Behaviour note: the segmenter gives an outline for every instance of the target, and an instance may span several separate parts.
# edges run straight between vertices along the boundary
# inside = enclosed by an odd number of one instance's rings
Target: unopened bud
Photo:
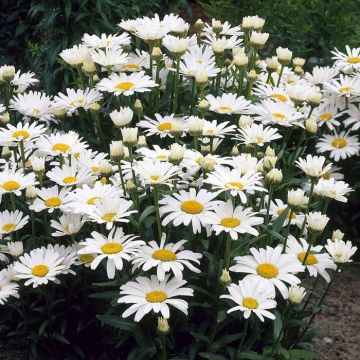
[[[136,191],[136,186],[132,180],[128,180],[125,184],[125,188],[128,193],[132,193],[132,192]]]
[[[273,184],[279,184],[282,182],[283,178],[283,174],[281,170],[279,169],[273,168],[265,175],[265,179],[268,183]]]
[[[105,177],[109,177],[112,173],[112,166],[108,160],[102,160],[101,162],[100,160],[99,168],[100,174]]]
[[[34,186],[30,186],[26,188],[25,192],[25,196],[28,202],[33,203],[33,201],[37,198],[37,194],[36,189]]]
[[[333,231],[331,240],[333,241],[338,240],[343,240],[345,234],[338,229],[334,231]]]
[[[10,114],[8,112],[4,112],[1,116],[0,114],[0,123],[1,125],[5,125],[9,123],[10,121]]]
[[[224,285],[226,286],[230,284],[232,279],[231,278],[228,270],[227,269],[223,269],[222,272],[220,279],[220,282]]]
[[[3,65],[3,79],[7,81],[12,81],[14,79],[15,75],[15,67],[13,66],[9,66],[5,65],[4,67]]]
[[[312,116],[305,121],[305,128],[308,133],[312,135],[315,135],[317,133],[318,127],[316,121]]]
[[[170,330],[169,324],[167,319],[163,317],[158,317],[158,322],[157,329],[160,334],[167,334]]]
[[[156,61],[160,61],[163,57],[163,54],[160,48],[158,47],[154,47],[151,54],[152,58]]]
[[[195,23],[194,25],[196,32],[200,32],[205,26],[204,22],[200,19],[198,19]]]
[[[230,152],[231,156],[238,156],[240,154],[237,146],[235,144],[232,148],[231,153]]]

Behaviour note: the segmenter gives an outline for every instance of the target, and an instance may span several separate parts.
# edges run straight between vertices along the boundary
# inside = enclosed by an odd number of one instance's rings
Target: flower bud
[[[22,241],[15,241],[13,242],[7,242],[7,246],[9,253],[12,257],[17,258],[23,254],[24,250]]]
[[[90,107],[90,111],[93,113],[99,113],[101,109],[101,105],[99,103],[95,102],[91,104]]]
[[[33,201],[37,198],[37,194],[36,189],[35,187],[31,185],[32,186],[27,187],[25,191],[25,195],[26,199],[29,203],[33,203]]]
[[[212,157],[204,157],[201,162],[201,167],[204,172],[210,172],[214,170],[216,162],[215,161]]]
[[[163,317],[158,317],[158,322],[157,329],[160,334],[167,334],[170,330],[169,324],[167,319]]]
[[[298,189],[296,190],[290,190],[288,191],[288,195],[287,202],[289,207],[295,212],[307,206],[309,199],[306,195],[305,197],[305,193],[302,189]]]
[[[141,101],[138,99],[136,99],[134,103],[134,111],[138,114],[142,113],[143,111],[143,107]]]
[[[274,168],[276,164],[277,158],[276,156],[266,155],[263,160],[263,169],[266,170],[270,170]]]
[[[112,173],[113,171],[112,166],[108,160],[101,160],[99,164],[99,170],[101,175],[105,177],[109,177]]]
[[[271,146],[267,146],[267,147],[265,151],[265,155],[268,156],[276,156],[275,150],[272,149]]]
[[[293,66],[295,67],[299,66],[297,67],[303,67],[305,63],[306,60],[304,58],[296,57],[293,60]]]
[[[304,73],[304,71],[302,67],[296,66],[295,65],[294,70],[295,74],[298,75],[303,75]]]
[[[205,71],[200,71],[196,73],[195,78],[195,79],[197,86],[201,87],[205,87],[208,83],[208,73]]]
[[[180,164],[184,157],[185,150],[185,146],[182,146],[176,143],[173,143],[170,148],[170,151],[168,156],[169,162],[176,165]]]
[[[317,133],[318,128],[316,120],[312,117],[309,117],[305,122],[305,129],[309,134],[314,135]]]
[[[5,112],[1,115],[0,116],[0,124],[3,125],[7,125],[10,121],[10,116],[9,112]]]
[[[334,231],[333,231],[331,240],[333,241],[338,240],[343,240],[345,234],[338,229]]]
[[[159,61],[163,58],[163,54],[160,48],[158,47],[154,47],[152,51],[151,56],[155,61]]]
[[[269,34],[267,33],[261,33],[256,31],[252,31],[250,37],[250,44],[255,47],[258,48],[262,48],[265,44],[269,37]]]
[[[257,80],[258,76],[258,75],[255,70],[250,70],[250,71],[246,73],[247,80],[250,82],[255,82]]]
[[[315,234],[321,234],[326,226],[329,220],[329,218],[325,215],[324,215],[320,212],[310,212],[307,216],[307,226],[309,231]]]
[[[280,169],[272,168],[265,176],[265,180],[270,184],[279,184],[282,182],[283,178],[283,174],[281,170]]]
[[[200,111],[203,112],[203,111],[207,111],[209,109],[210,105],[208,101],[204,99],[200,101],[198,106]]]
[[[1,154],[1,158],[7,160],[9,160],[11,158],[11,154],[10,150],[8,146],[3,146]]]
[[[274,57],[268,58],[265,60],[266,64],[266,69],[270,72],[276,71],[278,69],[279,63],[278,58],[276,56],[272,56]]]
[[[110,158],[115,161],[118,161],[123,158],[124,154],[124,147],[122,143],[122,141],[112,141],[110,144]]]
[[[187,125],[189,130],[189,134],[192,136],[194,136],[198,137],[202,135],[203,131],[204,124],[204,120],[196,116],[190,116],[187,121]]]
[[[123,144],[128,147],[131,147],[137,144],[138,136],[138,128],[122,128],[121,131],[123,140]]]
[[[12,81],[14,79],[15,75],[15,67],[13,66],[6,65],[4,66],[3,67],[3,73],[2,75],[4,80],[8,81]]]
[[[66,110],[62,108],[53,108],[52,111],[52,113],[55,118],[55,119],[60,120],[64,119],[66,116]]]
[[[203,21],[200,19],[198,19],[195,23],[194,25],[196,32],[200,32],[203,28],[204,30],[205,25]]]
[[[125,188],[126,192],[131,193],[135,191],[136,191],[136,186],[132,180],[127,180],[125,184]]]
[[[133,112],[130,107],[120,107],[120,111],[115,110],[110,113],[109,115],[115,126],[120,127],[118,128],[124,127],[131,123],[131,122],[133,118]]]
[[[239,119],[238,125],[240,128],[243,127],[250,126],[252,125],[254,121],[253,120],[250,116],[246,115],[241,115]]]
[[[238,156],[240,153],[237,146],[235,144],[232,148],[230,155],[233,156]]]
[[[213,25],[212,30],[213,30],[215,34],[220,34],[222,32],[223,28],[222,24],[220,20],[216,20]]]
[[[222,272],[220,279],[220,282],[224,285],[226,286],[230,284],[232,279],[231,278],[228,270],[227,269],[223,269]]]
[[[296,305],[301,303],[303,300],[306,294],[305,288],[297,286],[298,285],[294,285],[289,288],[288,297],[288,299],[291,303],[296,304]]]
[[[142,135],[143,136],[139,136],[138,141],[136,147],[138,148],[147,147],[146,137]]]
[[[44,157],[40,157],[33,155],[30,157],[30,161],[33,171],[39,176],[43,175],[45,171],[45,162],[46,158]]]
[[[172,123],[171,127],[170,134],[174,136],[174,137],[178,137],[182,135],[183,133],[183,126],[181,122],[178,122],[176,121]]]
[[[86,75],[90,77],[96,74],[96,67],[95,63],[90,59],[92,58],[86,58],[83,63],[82,66],[82,70],[84,73]]]
[[[291,51],[287,48],[278,47],[276,50],[276,55],[277,53],[278,60],[282,65],[286,65],[290,63],[292,58],[292,51]]]
[[[233,63],[237,68],[241,68],[245,67],[248,63],[248,58],[246,54],[242,53],[237,53],[233,58]]]

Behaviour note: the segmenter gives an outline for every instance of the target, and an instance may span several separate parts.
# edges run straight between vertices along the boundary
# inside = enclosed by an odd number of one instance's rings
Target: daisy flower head
[[[283,102],[285,103],[290,102],[290,98],[287,94],[285,89],[281,87],[274,87],[266,83],[261,82],[257,82],[255,87],[253,91],[254,95],[255,95],[261,98],[267,98],[272,100],[276,102]]]
[[[261,147],[265,144],[272,141],[282,138],[277,129],[272,127],[264,127],[263,124],[255,124],[255,123],[250,126],[243,127],[239,129],[240,135],[237,135],[235,139],[240,141],[241,143],[249,145],[256,145]]]
[[[344,113],[343,111],[339,111],[338,108],[339,104],[335,101],[324,101],[324,102],[320,104],[320,106],[315,108],[313,112],[313,115],[316,119],[319,126],[323,126],[324,124],[331,130],[333,130],[341,124],[338,120]],[[346,124],[344,120],[345,126]]]
[[[340,97],[345,97],[350,98],[348,97],[360,95],[360,78],[356,77],[351,77],[347,75],[340,74],[339,78],[335,79],[328,83],[324,83],[324,91],[335,94]]]
[[[79,243],[80,246],[84,246],[78,251],[78,254],[96,254],[96,255],[90,266],[92,270],[96,269],[102,260],[106,259],[107,261],[106,266],[108,279],[114,279],[116,270],[122,270],[124,260],[131,261],[133,255],[138,254],[140,245],[141,247],[145,243],[141,240],[136,240],[138,236],[132,235],[125,235],[123,229],[114,227],[110,232],[107,237],[95,231],[91,233],[92,238],[88,238],[84,241]]]
[[[296,255],[297,259],[300,264],[304,264],[309,273],[310,277],[316,277],[319,275],[323,277],[327,282],[330,282],[330,277],[326,270],[329,269],[336,269],[336,266],[334,262],[327,253],[321,253],[323,248],[321,245],[317,246],[311,246],[309,249],[309,244],[304,238],[299,238],[299,242],[294,236],[290,235],[287,240],[287,244],[286,253]]]
[[[73,155],[78,154],[85,150],[88,146],[82,140],[76,132],[72,131],[66,133],[57,133],[48,135],[44,135],[39,138],[35,145],[38,149],[40,151],[53,156],[57,156],[61,155],[65,157],[70,154]]]
[[[180,133],[180,136],[184,135],[184,132],[186,125],[185,119],[182,117],[175,117],[174,114],[162,116],[158,113],[154,113],[155,119],[152,119],[146,116],[145,115],[145,120],[141,120],[138,124],[139,127],[145,129],[144,132],[150,136],[153,135],[159,135],[161,138],[169,136],[169,137],[173,138],[171,132],[175,130]]]
[[[299,284],[302,281],[297,277],[294,274],[304,271],[304,267],[296,260],[296,256],[293,254],[282,254],[283,247],[280,245],[274,248],[268,246],[266,248],[255,249],[257,248],[250,248],[251,255],[241,256],[235,257],[236,264],[229,268],[230,271],[242,273],[246,273],[245,279],[252,281],[259,279],[263,280],[273,291],[273,296],[275,296],[275,289],[277,288],[285,300],[288,295],[288,289],[286,284],[295,285]]]
[[[27,93],[19,94],[11,99],[9,108],[18,112],[23,115],[27,119],[34,119],[38,121],[42,121],[48,123],[53,120],[52,110],[53,102],[50,97],[43,93],[35,91],[30,91]]]
[[[35,74],[33,72],[29,71],[25,73],[21,73],[19,69],[15,74],[14,78],[11,82],[11,84],[15,87],[15,92],[17,93],[21,93],[25,92],[28,88],[34,84],[39,82],[39,80],[35,78]]]
[[[28,223],[29,217],[28,215],[24,216],[23,212],[22,212],[18,210],[12,211],[5,210],[2,212],[0,212],[0,234],[9,234],[22,228]]]
[[[355,104],[349,104],[348,109],[346,112],[348,116],[348,118],[344,120],[344,124],[346,127],[350,127],[349,131],[357,131],[360,127],[360,108],[359,104],[357,107]]]
[[[43,247],[41,248],[37,248],[28,253],[27,253],[20,257],[18,261],[14,263],[15,278],[26,280],[24,284],[25,286],[32,285],[34,288],[40,285],[46,284],[50,281],[60,283],[56,276],[60,275],[65,267],[62,263],[63,259],[53,248],[48,248]]]
[[[228,310],[227,314],[236,311],[242,311],[245,319],[249,318],[253,313],[263,322],[265,317],[274,320],[275,318],[274,314],[269,311],[271,309],[276,308],[277,303],[274,299],[274,295],[272,287],[267,285],[267,284],[259,279],[254,280],[245,278],[244,280],[238,282],[238,284],[230,284],[227,288],[230,294],[221,295],[219,298],[228,299],[236,303],[236,306]]]
[[[239,25],[234,27],[232,27],[230,23],[227,21],[223,22],[221,22],[221,31],[216,33],[219,35],[228,36],[239,36],[243,35],[243,31],[242,33],[241,28]],[[216,35],[215,31],[214,33],[214,28],[216,28],[217,24],[217,20],[213,18],[211,21],[211,24],[205,23],[205,28],[204,26],[203,33],[205,34],[209,34]]]
[[[305,74],[305,78],[306,80],[314,85],[322,85],[329,82],[337,76],[339,72],[339,69],[332,67],[328,66],[322,67],[316,66],[312,69],[312,73],[307,73]]]
[[[74,163],[70,166],[65,164],[61,167],[54,167],[45,174],[51,180],[61,186],[78,186],[84,184],[88,184],[94,181],[95,177],[89,169],[83,167],[79,169],[76,163]]]
[[[0,129],[0,143],[17,143],[22,141],[25,142],[33,142],[46,130],[43,124],[39,124],[31,123],[27,123],[17,122],[16,126],[9,124],[4,128]]]
[[[167,320],[170,316],[170,305],[176,308],[187,315],[188,304],[185,300],[178,298],[184,296],[193,296],[193,290],[190,288],[183,287],[186,283],[186,281],[175,278],[169,279],[169,275],[166,275],[163,281],[160,281],[154,274],[150,278],[144,277],[138,277],[135,281],[131,281],[121,286],[120,291],[120,297],[117,303],[133,304],[121,315],[125,318],[135,313],[135,321],[138,322],[147,314],[152,310],[156,313],[160,313]]]
[[[115,67],[120,66],[126,63],[128,56],[121,48],[117,47],[107,47],[103,50],[101,49],[93,50],[90,55],[90,56],[94,63],[99,64],[105,71],[114,70]]]
[[[346,203],[348,200],[346,196],[352,191],[348,184],[343,181],[337,181],[333,178],[326,180],[321,178],[315,186],[314,189],[314,193],[319,196],[338,201]]]
[[[89,88],[83,89],[85,90],[79,89],[76,90],[69,88],[66,89],[66,94],[60,92],[54,99],[54,103],[53,107],[56,109],[64,109],[70,117],[76,110],[81,108],[86,110],[90,109],[91,105],[101,100],[102,100],[103,96],[98,90]]]
[[[112,93],[117,96],[121,95],[128,96],[132,95],[136,92],[147,92],[157,85],[144,71],[140,71],[140,72],[128,74],[122,72],[120,75],[113,73],[107,78],[103,79],[96,85],[97,89],[104,92],[108,92]]]
[[[253,227],[263,223],[263,218],[255,215],[251,208],[246,208],[239,206],[234,207],[231,200],[226,201],[228,202],[221,202],[205,215],[205,222],[211,225],[216,235],[220,234],[221,232],[225,232],[229,234],[233,240],[238,240],[240,234],[244,234],[248,233],[256,236],[260,233]]]
[[[143,186],[154,186],[162,184],[170,187],[174,186],[171,183],[174,178],[180,174],[179,168],[168,162],[154,161],[148,159],[141,161],[137,162],[135,166],[135,173],[137,173]]]
[[[335,47],[335,51],[330,52],[334,55],[332,58],[335,62],[334,66],[340,69],[345,72],[349,71],[360,70],[360,47],[358,48],[352,48],[351,49],[349,45],[346,45],[345,48],[346,52],[341,52],[337,49]]]
[[[247,203],[247,198],[246,193],[254,193],[254,191],[267,191],[261,186],[261,182],[262,176],[261,174],[252,170],[249,171],[243,175],[236,169],[230,169],[224,166],[217,166],[214,171],[208,174],[204,182],[213,186],[217,190],[221,192],[229,192],[231,196],[239,196],[243,204]]]
[[[70,188],[66,188],[64,187],[59,190],[59,187],[56,185],[50,188],[45,188],[37,189],[36,192],[37,196],[32,205],[30,205],[29,209],[34,211],[39,212],[46,209],[50,213],[57,209],[59,209],[63,211],[67,211],[67,206],[70,200],[69,196]]]
[[[295,162],[298,168],[299,168],[308,176],[312,178],[318,178],[325,174],[326,173],[331,169],[332,165],[331,163],[325,165],[326,158],[322,156],[313,156],[310,154],[308,154],[305,159],[300,158],[300,159]]]
[[[250,101],[246,100],[243,96],[237,97],[237,95],[232,93],[225,93],[220,96],[215,97],[210,94],[206,96],[206,100],[209,102],[210,106],[209,110],[220,114],[224,114],[228,115],[235,114],[247,114],[249,109]]]
[[[230,125],[229,121],[222,122],[218,124],[217,120],[209,121],[205,120],[203,123],[203,128],[202,135],[208,137],[212,137],[223,138],[227,135],[233,134],[234,133],[236,129],[236,125]]]
[[[88,214],[89,216],[87,220],[101,224],[106,224],[106,228],[109,230],[112,228],[115,222],[129,222],[128,216],[138,211],[136,210],[129,210],[132,205],[133,205],[132,201],[120,198],[109,199],[105,198],[95,202],[94,206],[89,210]]]
[[[319,153],[330,152],[329,157],[333,159],[337,162],[341,159],[345,159],[352,156],[359,154],[360,144],[356,135],[350,135],[349,132],[343,131],[339,133],[330,134],[326,134],[321,137],[316,145],[317,150]]]
[[[159,201],[160,207],[160,215],[164,217],[162,223],[163,227],[172,221],[174,226],[178,226],[182,224],[187,226],[191,223],[194,234],[200,233],[202,226],[205,226],[205,216],[208,211],[212,209],[217,203],[215,199],[218,194],[217,192],[209,192],[205,189],[201,189],[197,192],[194,188],[190,188],[189,191],[182,190],[178,193],[174,193],[173,195],[167,195]]]
[[[181,37],[170,35],[165,35],[162,40],[162,44],[169,52],[175,56],[179,56],[184,54],[188,48],[190,42],[190,38],[186,37]]]
[[[129,34],[125,33],[119,34],[107,34],[103,33],[99,36],[95,35],[91,35],[86,33],[83,35],[82,40],[83,45],[87,46],[90,48],[111,48],[116,47],[114,48],[120,47],[124,45],[130,45],[131,41]]]
[[[16,196],[20,196],[22,190],[30,186],[37,184],[34,173],[24,174],[23,169],[17,169],[14,167],[10,168],[8,164],[0,171],[0,195],[7,193],[12,193],[16,195]]]
[[[62,274],[70,274],[74,275],[76,274],[71,268],[72,265],[74,265],[77,259],[77,253],[74,246],[68,246],[56,244],[54,245],[50,244],[46,247],[41,247],[46,250],[50,250],[53,249],[61,258],[62,259],[60,265],[63,265]]]
[[[248,153],[242,153],[239,155],[234,157],[233,156],[230,164],[233,168],[238,170],[242,175],[250,171],[258,172],[262,171],[263,164],[263,160],[261,158],[260,160]]]
[[[290,103],[280,102],[276,102],[268,99],[264,99],[261,103],[254,104],[252,107],[252,113],[255,113],[254,119],[264,124],[265,125],[270,124],[274,124],[287,127],[295,125],[304,127],[301,121],[304,117],[302,113],[298,112]]]
[[[0,304],[3,305],[7,302],[10,296],[12,297],[19,298],[19,294],[18,291],[19,285],[11,281],[11,280],[8,275],[8,270],[3,268],[0,272]]]
[[[159,245],[156,241],[151,241],[144,246],[140,247],[140,251],[133,260],[134,269],[141,268],[145,271],[156,268],[157,272],[157,276],[160,281],[164,281],[165,276],[168,272],[172,272],[176,278],[182,279],[184,269],[187,268],[193,272],[198,273],[201,271],[193,265],[196,264],[200,264],[200,260],[203,256],[199,253],[196,253],[189,250],[185,250],[183,246],[187,241],[185,240],[181,240],[175,243],[166,243],[166,235],[163,234]]]
[[[150,55],[148,52],[139,50],[140,49],[136,49],[135,53],[132,53],[128,54],[128,57],[126,62],[119,66],[114,67],[116,72],[120,71],[131,72],[138,72],[144,69],[149,69],[150,67]],[[155,79],[156,77],[156,68],[155,70]]]
[[[80,231],[84,224],[85,219],[82,215],[74,214],[70,213],[72,214],[64,214],[57,220],[59,221],[53,220],[51,220],[50,225],[56,231],[51,234],[54,237],[60,237],[72,235],[77,233]]]
[[[84,61],[88,59],[89,58],[91,49],[89,47],[82,45],[76,45],[71,48],[61,51],[59,55],[65,62],[74,67],[77,67],[82,65]]]
[[[339,239],[332,240],[328,239],[327,241],[327,245],[324,246],[336,264],[341,264],[349,262],[353,261],[351,259],[351,258],[355,253],[357,249],[357,247],[353,246],[351,241],[346,241]]]

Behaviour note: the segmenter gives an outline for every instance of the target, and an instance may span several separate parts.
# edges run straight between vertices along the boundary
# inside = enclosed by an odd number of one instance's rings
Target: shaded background
[[[197,1],[175,0],[47,0],[1,0],[0,25],[0,64],[14,64],[18,69],[34,71],[42,81],[40,86],[46,91],[53,93],[64,89],[69,85],[61,70],[63,65],[58,56],[60,51],[80,42],[82,35],[87,32],[91,34],[114,33],[119,31],[117,24],[123,18],[133,18],[146,15],[151,16],[157,13],[161,15],[171,12],[178,13],[191,23],[200,18],[207,20],[214,18],[229,22],[235,25],[241,22],[243,16],[256,14],[266,18],[265,31],[270,33],[271,39],[268,47],[263,50],[263,56],[270,56],[278,45],[288,47],[294,52],[294,56],[300,56],[308,59],[305,67],[309,69],[315,65],[326,65],[331,63],[331,51],[335,46],[342,50],[346,44],[355,47],[360,47],[360,0],[209,0]],[[330,209],[333,228],[341,227],[350,239],[358,239],[360,230],[360,195],[358,191],[352,193],[348,205],[340,207],[334,203]],[[360,187],[360,163],[352,158],[343,164],[346,179],[355,190]]]

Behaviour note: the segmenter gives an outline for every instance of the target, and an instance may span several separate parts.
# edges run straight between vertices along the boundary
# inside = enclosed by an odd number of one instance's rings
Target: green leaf
[[[274,313],[275,317],[274,324],[273,339],[275,342],[278,338],[282,329],[282,322],[281,315],[277,309]],[[279,340],[281,340],[280,338]]]
[[[142,212],[140,217],[139,220],[139,224],[141,224],[148,216],[154,212],[155,212],[156,208],[154,205],[149,205],[151,206],[146,207],[144,211]]]
[[[227,360],[225,356],[217,354],[210,353],[204,352],[198,354],[204,358],[212,360]]]
[[[290,355],[290,359],[315,359],[318,355],[316,352],[312,351],[296,349],[293,349],[288,351],[289,355]]]
[[[241,353],[241,359],[252,360],[269,360],[269,358],[268,357],[257,353],[252,351],[244,351],[242,352]]]
[[[103,323],[123,330],[126,331],[135,331],[137,328],[137,324],[132,321],[123,319],[122,317],[115,315],[97,315],[96,317]]]
[[[39,332],[38,330],[39,336],[42,336],[46,328],[50,322],[49,320],[45,320],[41,325],[39,328]]]

